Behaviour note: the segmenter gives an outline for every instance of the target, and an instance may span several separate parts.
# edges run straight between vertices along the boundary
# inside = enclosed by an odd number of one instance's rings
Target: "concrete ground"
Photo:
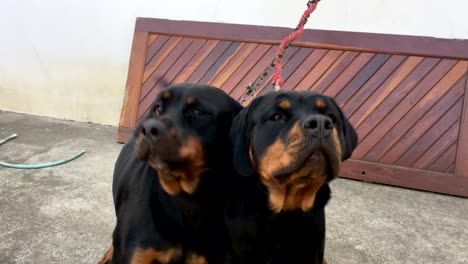
[[[15,163],[32,164],[62,159],[86,147],[87,152],[79,158],[69,163],[55,167],[35,170],[20,170],[0,167],[0,263],[96,263],[110,244],[111,233],[115,223],[111,193],[111,182],[114,163],[122,145],[115,142],[117,128],[4,112],[0,112],[0,139],[17,132],[17,138],[0,146],[0,160]],[[330,264],[396,263],[468,263],[468,199],[341,179],[337,179],[332,184],[333,197],[327,208],[327,237],[326,258]]]

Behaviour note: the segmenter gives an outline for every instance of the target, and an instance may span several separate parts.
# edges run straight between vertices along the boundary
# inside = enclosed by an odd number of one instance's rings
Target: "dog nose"
[[[313,134],[314,136],[321,137],[319,136],[325,137],[330,135],[334,127],[332,120],[328,117],[323,115],[311,115],[306,119],[304,120],[302,125],[304,130],[308,132]]]
[[[151,139],[154,140],[160,135],[166,132],[168,130],[167,129],[164,123],[156,120],[151,119],[146,121],[145,121],[143,125],[142,134],[146,137]]]

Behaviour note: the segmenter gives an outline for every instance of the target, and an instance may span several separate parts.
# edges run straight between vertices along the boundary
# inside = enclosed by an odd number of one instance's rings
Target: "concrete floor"
[[[64,165],[38,170],[20,170],[0,167],[0,263],[96,263],[109,245],[112,230],[115,223],[111,193],[111,182],[114,163],[122,145],[115,142],[116,127],[72,122],[0,111],[0,139],[17,132],[17,138],[0,146],[0,161],[31,164],[61,159],[86,147],[87,152],[81,157]],[[468,199],[341,179],[337,179],[332,184],[333,197],[327,209],[327,236],[326,258],[330,264],[397,263],[468,263]]]

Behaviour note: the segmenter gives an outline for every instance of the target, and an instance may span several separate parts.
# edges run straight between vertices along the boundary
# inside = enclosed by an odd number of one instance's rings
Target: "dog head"
[[[207,85],[183,84],[169,85],[159,93],[148,114],[140,123],[135,132],[136,139],[135,150],[138,158],[145,161],[158,172],[160,182],[164,190],[171,195],[177,195],[184,192],[190,194],[194,193],[203,177],[209,171],[222,164],[229,139],[229,129],[236,114],[241,110],[242,106],[221,90]]]
[[[276,212],[299,209],[306,211],[313,207],[317,192],[322,186],[338,176],[341,162],[349,158],[356,147],[358,140],[356,132],[334,100],[330,97],[314,92],[278,91],[256,98],[252,103],[238,114],[233,123],[230,134],[233,151],[233,164],[239,174],[245,176],[259,175],[261,180],[268,190],[271,209]]]

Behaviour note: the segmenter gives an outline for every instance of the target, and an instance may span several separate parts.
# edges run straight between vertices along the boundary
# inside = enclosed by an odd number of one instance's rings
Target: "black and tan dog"
[[[231,131],[231,137],[233,152],[233,162],[238,175],[237,195],[233,196],[226,207],[225,216],[232,243],[232,251],[228,263],[268,263],[321,264],[323,260],[325,240],[325,215],[324,208],[330,196],[329,182],[338,175],[341,163],[350,157],[357,144],[357,134],[333,99],[315,92],[303,92],[281,91],[271,93],[257,98],[235,118]]]
[[[113,193],[117,222],[113,235],[112,247],[99,263],[129,263],[133,264],[170,263],[223,263],[228,240],[223,221],[223,209],[229,181],[227,172],[232,171],[229,149],[229,128],[236,115],[243,107],[221,90],[207,85],[178,84],[169,86],[160,92],[147,117],[140,123],[132,139],[124,146],[116,163],[113,181]]]

